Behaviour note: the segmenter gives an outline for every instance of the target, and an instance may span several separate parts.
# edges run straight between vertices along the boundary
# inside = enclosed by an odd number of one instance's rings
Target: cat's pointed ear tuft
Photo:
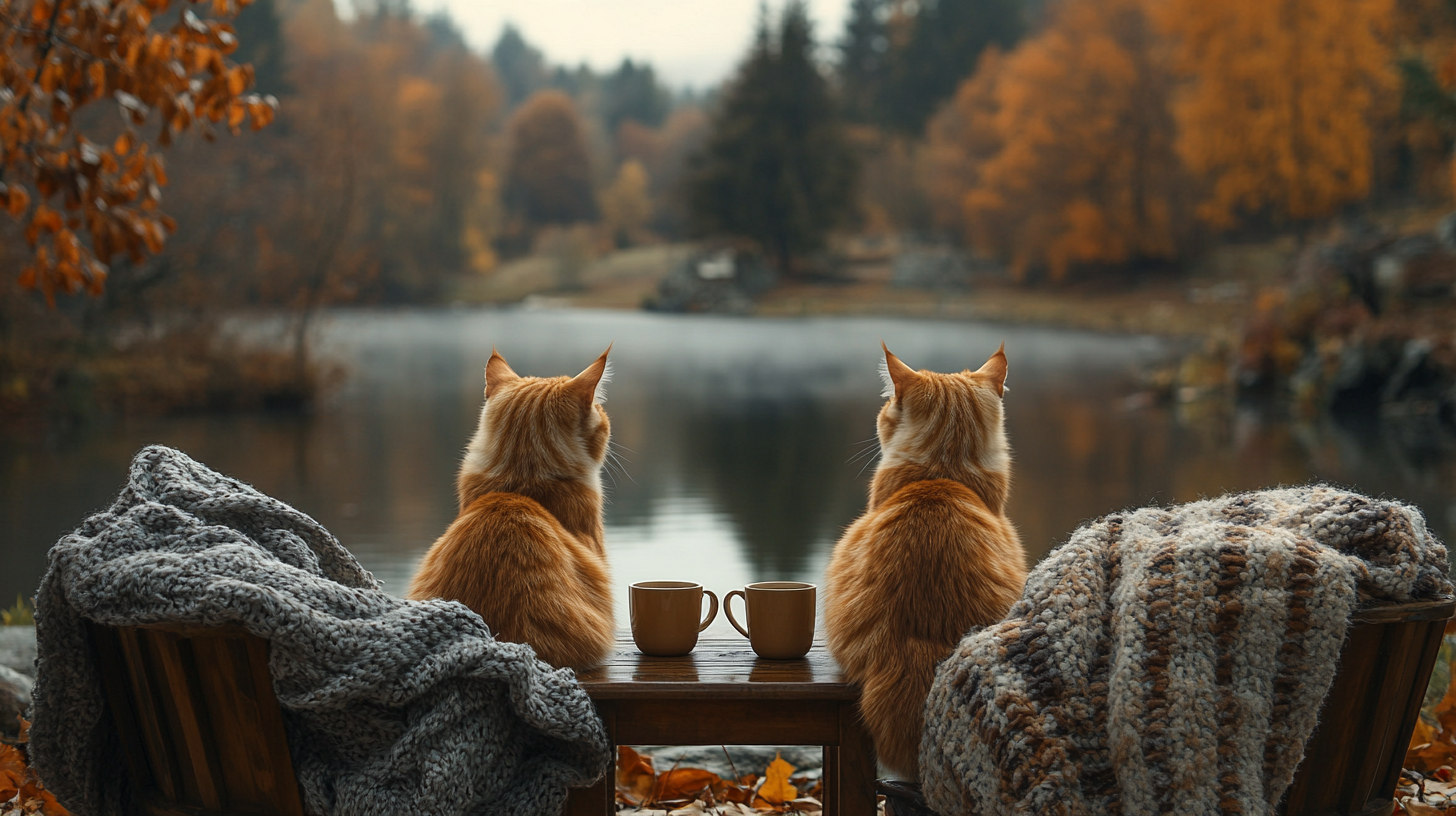
[[[496,393],[498,389],[508,383],[519,379],[519,375],[513,371],[507,362],[493,347],[491,356],[485,370],[486,389],[485,394],[487,398]]]
[[[997,350],[977,372],[988,377],[996,389],[999,396],[1004,396],[1006,374],[1007,376],[1007,361],[1004,351],[1004,341]]]
[[[882,347],[885,356],[881,366],[880,371],[884,386],[881,396],[888,398],[900,395],[909,384],[918,378],[919,374],[890,352],[886,344],[882,340]]]
[[[612,368],[608,358],[612,345],[607,348],[593,363],[570,381],[569,387],[573,393],[578,395],[585,405],[605,403],[605,388],[612,378]]]

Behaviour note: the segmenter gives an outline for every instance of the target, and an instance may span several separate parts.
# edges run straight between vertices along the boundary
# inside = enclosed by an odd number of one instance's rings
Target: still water
[[[862,509],[873,462],[869,457],[881,385],[876,373],[881,338],[912,367],[944,371],[978,367],[1004,340],[1008,357],[1007,425],[1016,458],[1010,512],[1032,559],[1039,558],[1083,521],[1127,506],[1190,500],[1227,491],[1322,478],[1420,505],[1444,541],[1456,527],[1456,453],[1419,429],[1291,423],[1254,410],[1227,412],[1153,406],[1133,395],[1138,368],[1167,353],[1158,340],[971,323],[876,319],[769,320],[615,312],[418,310],[336,312],[318,333],[319,352],[344,364],[348,378],[329,403],[310,416],[240,415],[182,417],[110,424],[43,449],[11,442],[0,448],[0,601],[35,590],[49,544],[111,498],[123,482],[131,453],[151,442],[169,445],[310,513],[328,527],[393,592],[402,592],[419,558],[454,517],[453,477],[463,447],[474,428],[482,397],[482,371],[494,344],[522,375],[576,374],[613,341],[614,376],[606,405],[625,471],[607,474],[606,536],[623,625],[627,584],[648,579],[692,579],[719,593],[759,580],[820,580],[836,536]],[[710,632],[731,634],[721,614]]]

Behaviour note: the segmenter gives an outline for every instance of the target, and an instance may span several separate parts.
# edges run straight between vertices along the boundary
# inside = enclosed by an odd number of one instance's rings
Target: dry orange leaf
[[[761,802],[771,808],[776,808],[798,797],[798,791],[790,782],[790,777],[795,768],[776,754],[775,760],[768,765],[764,781],[758,790],[752,806],[759,808]]]
[[[710,790],[714,783],[721,781],[717,774],[701,769],[693,768],[680,768],[667,771],[660,775],[654,801],[681,799],[693,800],[705,790]]]
[[[616,770],[616,787],[618,799],[625,804],[639,805],[645,803],[652,794],[655,780],[655,773],[649,757],[642,756],[628,746],[619,746]]]

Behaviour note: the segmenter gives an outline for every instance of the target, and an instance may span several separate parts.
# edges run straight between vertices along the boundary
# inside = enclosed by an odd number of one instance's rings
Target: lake
[[[977,368],[1004,340],[1009,361],[1006,408],[1016,467],[1009,511],[1033,560],[1042,556],[1085,520],[1129,506],[1191,500],[1232,490],[1324,479],[1418,504],[1444,541],[1456,527],[1456,454],[1407,426],[1291,422],[1266,411],[1201,405],[1157,406],[1135,394],[1138,370],[1168,353],[1161,340],[975,323],[888,319],[757,319],[622,312],[433,309],[335,312],[323,319],[317,352],[342,363],[349,374],[338,392],[312,415],[240,414],[119,421],[81,432],[48,446],[0,441],[0,606],[35,590],[50,543],[108,502],[124,482],[129,457],[147,443],[167,444],[304,510],[326,525],[393,592],[402,593],[419,558],[455,516],[453,476],[481,406],[484,366],[494,344],[522,375],[576,374],[613,342],[614,378],[606,405],[625,471],[607,473],[606,537],[623,626],[627,584],[641,579],[687,579],[721,593],[757,580],[820,580],[834,541],[864,506],[881,384],[876,373],[881,339],[912,367],[943,371]],[[731,634],[722,614],[710,631]]]

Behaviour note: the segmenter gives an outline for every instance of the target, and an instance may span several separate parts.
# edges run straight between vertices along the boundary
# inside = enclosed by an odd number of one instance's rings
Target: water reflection
[[[1227,415],[1194,406],[1173,409],[1129,407],[1127,384],[1139,364],[1161,352],[1150,340],[968,324],[861,319],[780,321],[609,313],[439,311],[335,314],[325,330],[322,349],[350,366],[350,380],[334,402],[313,416],[190,417],[114,424],[43,450],[10,442],[0,449],[0,600],[35,589],[48,545],[115,494],[134,450],[153,441],[172,445],[316,516],[394,591],[402,591],[419,557],[455,515],[452,477],[481,403],[481,372],[493,344],[500,347],[517,371],[528,374],[576,373],[612,340],[617,374],[607,405],[627,474],[610,476],[607,539],[625,623],[625,588],[631,581],[670,578],[698,581],[720,593],[755,580],[819,580],[833,541],[862,508],[871,470],[850,459],[873,433],[881,386],[874,370],[881,338],[913,366],[947,370],[977,366],[1004,339],[1010,359],[1008,426],[1017,461],[1009,513],[1036,559],[1084,520],[1134,504],[1189,500],[1230,490],[1325,479],[1418,503],[1443,539],[1456,527],[1456,448],[1449,435],[1417,422],[1378,425],[1294,424],[1251,409]],[[709,633],[732,634],[724,620]]]

